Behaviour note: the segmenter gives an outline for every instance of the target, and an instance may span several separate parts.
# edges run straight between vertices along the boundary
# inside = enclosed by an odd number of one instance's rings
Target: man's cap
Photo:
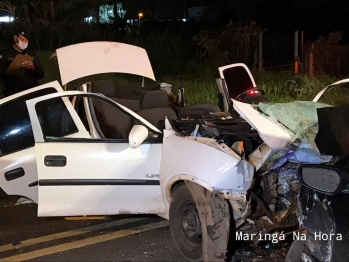
[[[21,35],[27,39],[29,42],[31,35],[31,31],[27,27],[22,25],[18,25],[15,29],[15,35]]]

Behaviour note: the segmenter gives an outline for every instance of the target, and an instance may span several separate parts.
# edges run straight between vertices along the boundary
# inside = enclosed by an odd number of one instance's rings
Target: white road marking
[[[118,232],[109,233],[89,238],[68,243],[58,245],[29,252],[0,259],[0,262],[19,261],[23,261],[40,257],[70,250],[87,246],[119,238],[131,235],[158,228],[165,227],[169,225],[169,221],[162,221],[154,223],[135,227],[130,229],[117,231]]]
[[[27,240],[21,241],[21,243],[17,245],[9,244],[5,244],[7,245],[0,246],[0,252],[2,252],[19,248],[23,247],[37,244],[54,240],[65,238],[82,234],[98,230],[126,224],[143,220],[147,219],[145,218],[126,218],[128,219],[124,219],[106,223],[96,225],[87,227],[81,228],[74,230],[58,233],[40,237],[35,238]]]

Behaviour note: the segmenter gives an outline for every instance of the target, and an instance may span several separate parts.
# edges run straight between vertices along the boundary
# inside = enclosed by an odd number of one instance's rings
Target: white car
[[[235,111],[241,116],[236,119],[218,119],[215,126],[205,122],[192,122],[184,120],[174,120],[175,116],[167,106],[167,94],[161,90],[143,95],[140,104],[139,115],[122,104],[128,101],[110,98],[102,94],[79,91],[66,91],[55,81],[0,100],[1,123],[0,128],[0,186],[8,194],[28,197],[38,204],[38,216],[114,215],[119,214],[155,214],[170,220],[171,232],[175,245],[184,257],[189,260],[224,261],[228,246],[231,224],[237,228],[245,223],[251,212],[251,199],[247,194],[253,182],[255,172],[276,152],[293,142],[292,134],[283,127],[267,118],[250,105],[234,100],[224,101],[226,109],[232,101]],[[149,60],[144,49],[119,43],[105,42],[91,42],[61,48],[56,51],[63,85],[73,80],[96,73],[115,72],[131,73],[154,79]],[[245,151],[249,159],[234,150],[232,144],[252,141]],[[219,131],[219,124],[225,120],[224,126],[233,127],[228,131]],[[163,129],[156,126],[158,118],[164,120]],[[188,124],[195,129],[187,136]],[[172,120],[167,117],[172,114]]]

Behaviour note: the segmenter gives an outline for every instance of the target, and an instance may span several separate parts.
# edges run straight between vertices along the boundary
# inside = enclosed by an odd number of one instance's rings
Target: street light
[[[141,18],[143,17],[143,13],[139,12],[141,13],[138,13],[138,19],[139,17],[138,23],[139,21],[139,28],[141,23]]]

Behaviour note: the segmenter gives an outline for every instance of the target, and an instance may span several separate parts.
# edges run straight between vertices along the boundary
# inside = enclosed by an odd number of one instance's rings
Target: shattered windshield
[[[293,140],[298,138],[308,143],[316,148],[314,140],[316,135],[318,131],[318,122],[317,109],[319,108],[332,107],[326,104],[316,102],[306,101],[294,101],[287,103],[259,103],[258,108],[261,112],[268,116],[271,120],[276,121],[280,123],[293,133],[296,135]]]

